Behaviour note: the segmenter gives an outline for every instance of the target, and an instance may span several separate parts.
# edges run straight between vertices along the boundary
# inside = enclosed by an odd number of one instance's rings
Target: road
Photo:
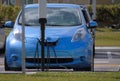
[[[4,54],[0,55],[0,73],[4,72],[4,55],[2,55]]]
[[[94,60],[94,70],[97,71],[120,71],[120,47],[96,47],[96,51],[95,55],[96,53]]]
[[[94,61],[94,71],[98,72],[101,71],[105,72],[108,71],[120,71],[120,47],[97,47],[96,49]],[[4,73],[5,72],[4,69],[4,55],[1,55],[0,58],[0,73]],[[61,70],[64,71],[73,71],[71,70]],[[16,73],[18,72],[14,72],[12,73]]]

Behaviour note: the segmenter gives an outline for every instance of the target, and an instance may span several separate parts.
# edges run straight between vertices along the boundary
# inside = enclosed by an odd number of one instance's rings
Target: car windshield
[[[61,8],[55,7],[57,8],[49,7],[51,8],[47,8],[47,24],[45,25],[50,26],[76,26],[81,24],[81,19],[79,10],[76,8],[71,8],[61,7],[63,8],[59,7]],[[38,26],[40,25],[38,19],[39,19],[39,15],[38,8],[26,8],[25,11],[25,25],[28,26]],[[20,25],[22,22],[22,15],[20,15],[18,22]]]

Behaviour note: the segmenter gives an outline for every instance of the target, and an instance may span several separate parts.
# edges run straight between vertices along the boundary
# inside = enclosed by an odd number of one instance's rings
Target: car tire
[[[94,71],[94,63],[95,51],[95,42],[93,45],[93,52],[91,65],[91,71],[95,72]]]
[[[6,56],[4,60],[4,65],[5,71],[10,71],[10,69],[7,64],[6,60]]]
[[[5,48],[6,44],[5,46],[6,42],[4,42],[4,46],[1,48],[0,49],[0,54],[4,54],[5,52]]]
[[[0,50],[0,54],[6,53],[5,52],[5,44],[2,49],[1,47]]]
[[[95,44],[93,44],[93,60],[95,56]]]

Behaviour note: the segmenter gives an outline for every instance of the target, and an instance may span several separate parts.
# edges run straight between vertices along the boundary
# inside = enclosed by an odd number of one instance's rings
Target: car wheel
[[[5,48],[6,44],[5,46],[6,42],[4,42],[4,46],[0,49],[0,54],[6,53],[5,52]]]
[[[95,44],[93,44],[93,59],[95,55]]]
[[[6,53],[5,52],[5,44],[2,49],[1,47],[0,50],[0,54]]]
[[[5,56],[4,63],[5,71],[10,71],[10,69],[7,64],[6,62],[6,58]]]
[[[93,51],[91,64],[91,71],[95,72],[94,71],[94,63],[95,51],[95,42],[93,45]]]

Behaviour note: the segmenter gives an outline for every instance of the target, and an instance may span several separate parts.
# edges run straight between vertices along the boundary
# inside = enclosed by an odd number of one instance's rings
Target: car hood
[[[67,36],[68,37],[69,35],[69,37],[73,35],[74,33],[80,26],[75,26],[73,27],[62,27],[64,28],[60,27],[62,28],[58,27],[46,27],[45,30],[45,39],[53,37],[51,38],[54,38],[66,37]],[[25,33],[25,37],[39,38],[41,38],[41,31],[39,27],[34,28],[32,27],[26,27]]]

